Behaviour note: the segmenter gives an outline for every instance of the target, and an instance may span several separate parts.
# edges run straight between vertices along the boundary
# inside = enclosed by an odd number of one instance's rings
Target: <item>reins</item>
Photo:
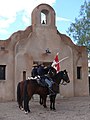
[[[67,84],[63,79],[63,82],[60,82],[61,85],[67,85]]]
[[[54,81],[53,81],[57,86],[62,85],[67,85],[67,83],[63,80],[64,81],[59,83],[61,84],[58,84]]]

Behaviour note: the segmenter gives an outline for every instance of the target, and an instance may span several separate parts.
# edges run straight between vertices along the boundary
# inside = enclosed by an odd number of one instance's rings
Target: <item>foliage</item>
[[[78,17],[79,18],[75,18],[75,23],[71,23],[70,27],[69,27],[67,32],[69,35],[70,36],[73,38],[76,43],[77,44],[81,46],[86,46],[89,54],[90,56],[90,2],[86,2],[85,0],[84,5],[81,5],[80,13]]]

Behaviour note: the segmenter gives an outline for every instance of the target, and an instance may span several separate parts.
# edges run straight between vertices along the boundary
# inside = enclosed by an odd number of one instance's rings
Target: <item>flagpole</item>
[[[57,64],[65,60],[66,59],[70,58],[68,57],[66,57],[60,60],[60,61],[55,64]]]
[[[57,55],[59,55],[59,52],[57,52]]]

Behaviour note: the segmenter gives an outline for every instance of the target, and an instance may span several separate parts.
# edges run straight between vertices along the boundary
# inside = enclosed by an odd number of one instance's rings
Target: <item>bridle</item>
[[[62,85],[67,85],[67,82],[62,79],[61,81],[63,81],[59,83]]]

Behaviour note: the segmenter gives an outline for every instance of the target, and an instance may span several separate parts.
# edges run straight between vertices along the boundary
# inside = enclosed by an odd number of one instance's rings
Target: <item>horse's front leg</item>
[[[53,110],[56,110],[55,105],[55,101],[56,95],[54,95],[53,98]]]
[[[56,110],[55,105],[55,101],[53,101],[53,105],[52,109],[55,110]]]
[[[52,101],[50,101],[50,110],[52,110]]]
[[[52,106],[53,100],[52,99],[52,95],[50,95],[50,108],[52,111]]]
[[[50,95],[50,109],[52,110],[56,110],[55,107],[55,101],[56,95]]]

